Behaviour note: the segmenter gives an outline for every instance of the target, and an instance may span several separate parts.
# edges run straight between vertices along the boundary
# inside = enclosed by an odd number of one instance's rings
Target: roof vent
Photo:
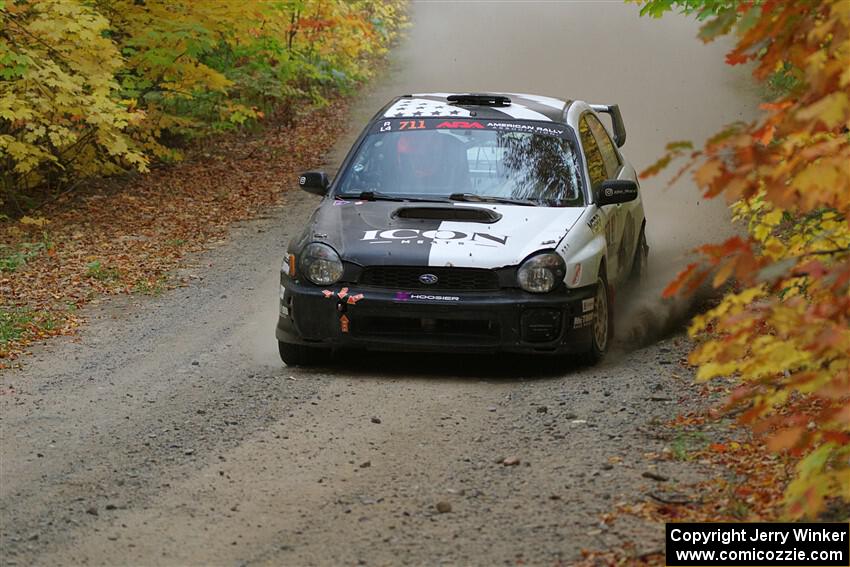
[[[507,96],[482,93],[469,93],[467,94],[457,94],[448,96],[447,100],[450,104],[465,105],[474,105],[485,106],[502,107],[511,105],[511,100]]]

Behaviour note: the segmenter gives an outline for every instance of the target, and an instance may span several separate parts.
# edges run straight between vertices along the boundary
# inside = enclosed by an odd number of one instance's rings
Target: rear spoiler
[[[626,132],[621,114],[618,105],[607,105],[591,104],[590,107],[597,112],[607,113],[611,117],[613,129],[614,139],[617,147],[622,147],[626,140]]]

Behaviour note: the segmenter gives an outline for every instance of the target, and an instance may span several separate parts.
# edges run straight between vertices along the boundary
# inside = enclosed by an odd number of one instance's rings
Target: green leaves
[[[716,17],[702,26],[697,36],[707,43],[722,35],[729,33],[737,21],[737,14],[735,8],[722,8]]]
[[[730,12],[734,13],[741,2],[737,0],[630,0],[642,5],[640,15],[660,18],[667,12],[676,10],[680,13],[688,15],[694,15],[700,20]]]
[[[7,80],[17,79],[24,76],[29,66],[30,62],[29,58],[24,54],[20,54],[13,51],[7,46],[5,42],[0,42],[0,78]]]

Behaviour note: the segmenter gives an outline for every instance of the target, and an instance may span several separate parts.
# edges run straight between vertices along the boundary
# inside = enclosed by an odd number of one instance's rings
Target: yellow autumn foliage
[[[117,164],[124,163],[144,170],[147,161],[123,132],[137,118],[116,95],[119,88],[114,75],[123,64],[116,45],[103,35],[110,25],[106,19],[82,3],[71,0],[52,0],[38,3],[10,3],[0,8],[3,27],[0,36],[0,164],[3,187],[7,191],[44,182],[69,181],[69,174],[83,176],[101,172],[112,172]]]
[[[402,0],[247,0],[239,3],[214,0],[16,0],[0,0],[0,205],[10,198],[21,212],[29,189],[66,187],[92,176],[130,169],[144,171],[150,159],[179,159],[182,141],[195,135],[247,126],[275,112],[287,120],[295,119],[297,107],[323,102],[327,95],[347,91],[371,74],[370,59],[386,49],[404,20]]]

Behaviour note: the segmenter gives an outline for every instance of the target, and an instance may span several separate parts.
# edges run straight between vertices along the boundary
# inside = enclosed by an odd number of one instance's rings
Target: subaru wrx
[[[504,93],[431,93],[400,96],[381,109],[367,125],[331,182],[323,172],[311,171],[300,175],[300,188],[323,197],[302,233],[290,243],[281,271],[277,337],[282,361],[293,366],[321,362],[335,349],[474,352],[514,352],[581,356],[597,362],[611,344],[615,290],[639,279],[647,264],[646,221],[636,173],[620,151],[627,136],[618,107],[536,95]]]

